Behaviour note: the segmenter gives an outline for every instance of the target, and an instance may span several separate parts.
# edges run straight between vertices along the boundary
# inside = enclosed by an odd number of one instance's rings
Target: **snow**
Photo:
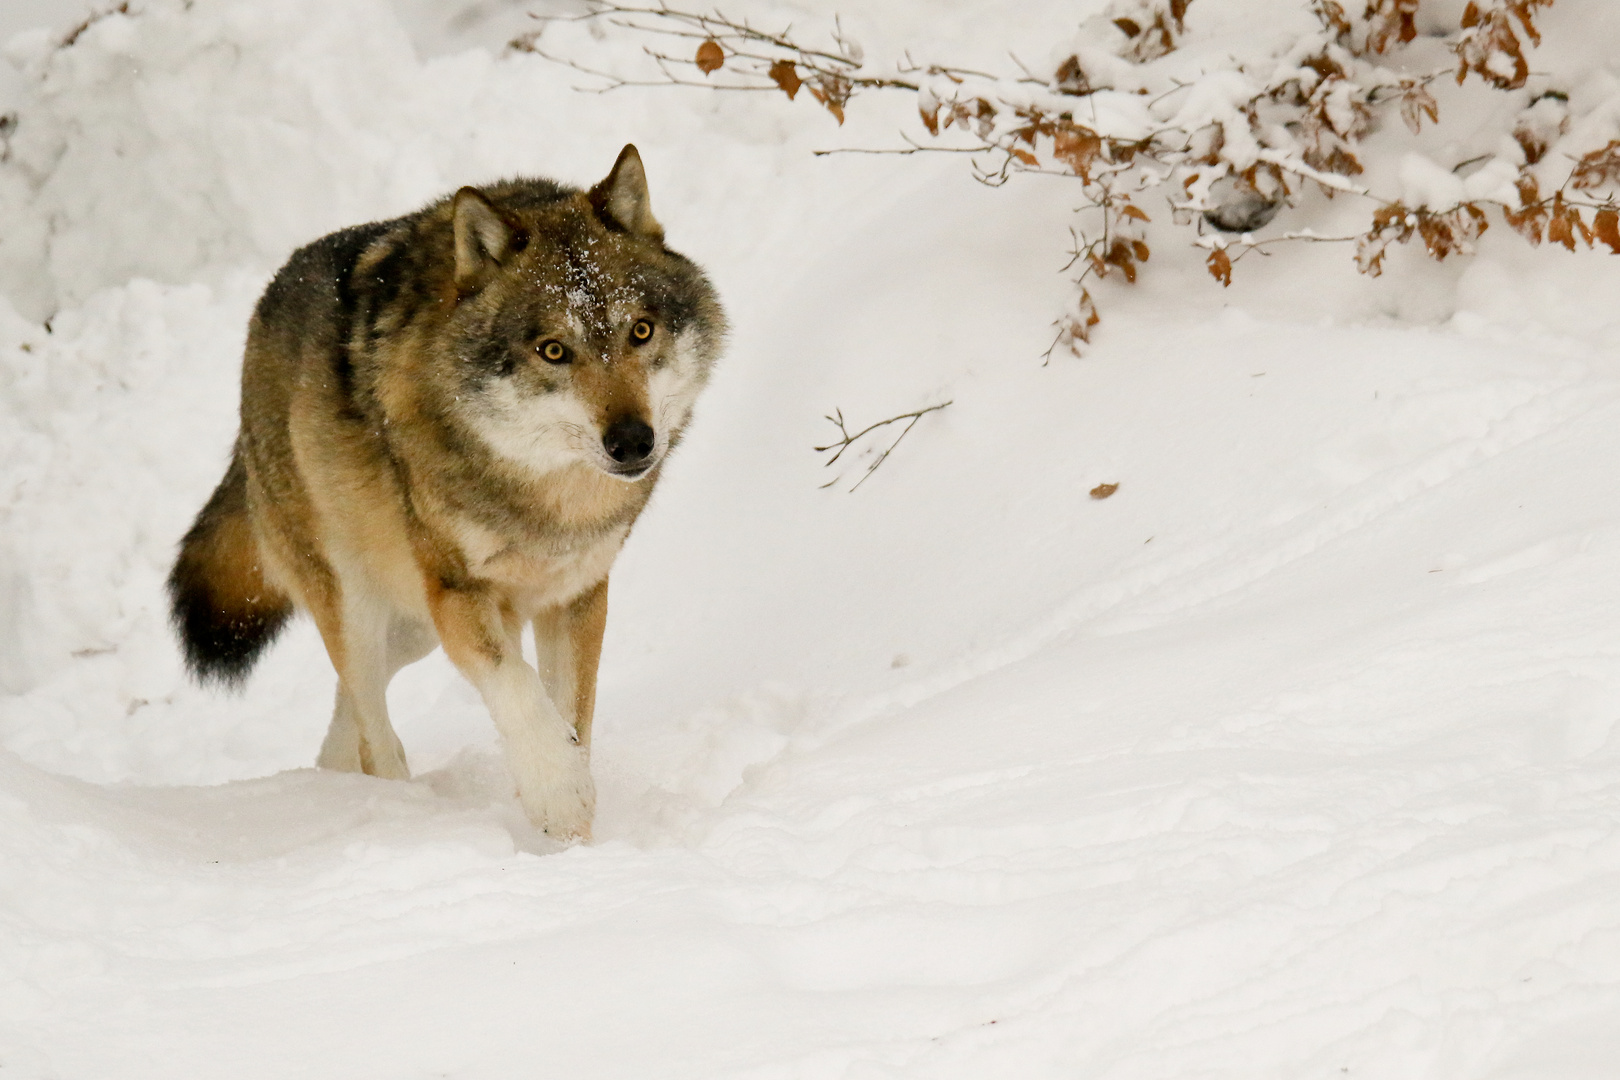
[[[1435,264],[1403,248],[1370,280],[1333,244],[1242,260],[1227,291],[1158,222],[1140,284],[1097,291],[1104,318],[1086,358],[1041,358],[1064,303],[1069,186],[1032,177],[985,189],[956,158],[812,157],[813,147],[890,144],[915,101],[853,103],[843,130],[808,103],[668,91],[574,94],[572,77],[532,56],[424,48],[426,8],[349,0],[151,2],[143,15],[100,22],[65,57],[18,38],[29,75],[14,159],[0,166],[0,211],[8,233],[0,314],[0,1072],[19,1077],[592,1077],[1609,1078],[1620,1044],[1620,485],[1620,359],[1611,257],[1534,248],[1494,228],[1471,259]],[[593,757],[600,801],[595,843],[561,850],[524,823],[478,697],[437,653],[397,678],[390,701],[417,779],[405,784],[313,770],[334,680],[308,623],[289,633],[235,698],[188,685],[165,623],[161,586],[176,540],[217,479],[235,429],[236,359],[256,293],[291,247],[337,225],[398,212],[458,184],[523,170],[590,183],[633,138],[672,244],[710,269],[737,329],[692,431],[615,571]],[[834,407],[855,426],[943,401],[855,493],[868,458],[822,467]],[[981,49],[968,8],[890,5],[865,12],[867,54],[909,35]],[[1077,20],[1054,3],[1019,15],[1024,36]]]
[[[1238,71],[1227,71],[1214,74],[1196,83],[1183,97],[1179,109],[1169,123],[1173,126],[1195,131],[1211,123],[1220,123],[1226,140],[1235,142],[1234,166],[1240,170],[1248,168],[1256,160],[1259,150],[1248,124],[1239,114],[1239,108],[1251,100],[1260,89],[1250,78]]]
[[[11,0],[0,14],[0,43],[23,32],[41,28],[54,29],[64,33],[73,25],[87,16],[93,7],[87,0]]]
[[[1409,207],[1424,207],[1444,211],[1456,206],[1465,201],[1468,193],[1464,180],[1424,155],[1410,152],[1401,158],[1399,174],[1402,186],[1402,202]]]

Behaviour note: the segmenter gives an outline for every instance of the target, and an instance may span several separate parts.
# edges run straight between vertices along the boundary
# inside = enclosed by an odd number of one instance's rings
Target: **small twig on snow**
[[[836,463],[851,446],[865,436],[876,430],[901,421],[908,421],[898,435],[867,467],[861,478],[850,489],[851,493],[864,483],[887,458],[922,417],[951,405],[953,400],[947,401],[911,412],[901,414],[873,423],[853,434],[849,431],[840,409],[835,409],[835,413],[826,417],[828,421],[836,425],[840,434],[838,438],[826,445],[814,447],[817,453],[832,451],[832,455],[823,465],[830,466]],[[820,487],[825,488],[835,485],[842,477],[836,477]]]

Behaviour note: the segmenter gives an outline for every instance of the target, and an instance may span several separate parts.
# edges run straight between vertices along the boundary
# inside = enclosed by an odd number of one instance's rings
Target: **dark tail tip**
[[[172,622],[179,637],[188,671],[200,684],[218,683],[229,689],[240,689],[258,658],[275,639],[294,610],[286,600],[280,605],[255,604],[236,611],[223,610],[205,583],[198,583],[181,561],[168,580]]]
[[[235,460],[181,543],[180,553],[167,581],[173,625],[179,637],[189,673],[202,684],[217,683],[232,689],[240,688],[260,655],[274,640],[294,611],[290,599],[265,579],[248,515],[244,471]]]

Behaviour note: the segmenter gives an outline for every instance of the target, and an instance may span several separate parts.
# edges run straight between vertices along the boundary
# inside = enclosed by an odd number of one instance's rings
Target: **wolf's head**
[[[626,145],[609,175],[587,193],[532,179],[459,190],[447,206],[454,246],[454,309],[447,326],[459,414],[470,429],[501,457],[540,473],[583,462],[626,482],[641,479],[657,466],[680,435],[723,341],[725,321],[712,287],[695,264],[663,246],[663,231],[650,209],[645,173],[636,148]]]

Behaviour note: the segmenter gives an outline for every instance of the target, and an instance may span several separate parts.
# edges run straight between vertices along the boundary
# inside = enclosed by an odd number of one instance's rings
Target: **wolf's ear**
[[[634,145],[626,144],[608,176],[590,191],[589,197],[599,216],[610,226],[661,242],[664,231],[652,214],[643,164]]]
[[[467,290],[476,287],[493,268],[522,248],[525,238],[478,190],[464,186],[455,195],[453,205],[453,224],[455,248],[455,279],[458,287]]]

